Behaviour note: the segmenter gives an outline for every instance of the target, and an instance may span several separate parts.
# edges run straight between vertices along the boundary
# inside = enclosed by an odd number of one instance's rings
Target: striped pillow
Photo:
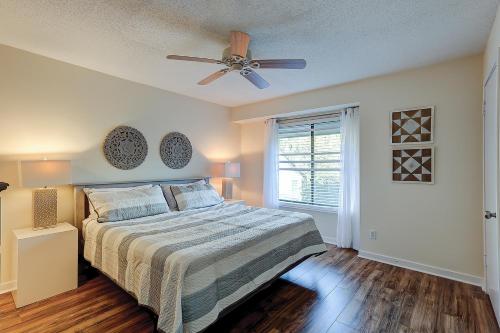
[[[196,184],[206,184],[206,180],[200,180],[195,182],[187,184],[162,184],[161,187],[166,200],[171,211],[179,211],[176,200],[172,193],[171,188],[171,186],[180,186],[178,187]]]
[[[170,212],[162,192],[160,186],[154,186],[149,188],[133,189],[126,191],[114,191],[106,192],[104,191],[92,192],[88,194],[88,198],[98,215],[97,222],[111,222],[132,219],[147,216],[155,215]]]
[[[89,203],[89,217],[92,219],[97,219],[97,214],[92,204],[88,198],[89,194],[95,192],[111,192],[124,191],[128,191],[132,189],[137,189],[150,188],[154,185],[150,184],[145,184],[147,185],[141,185],[133,187],[128,187],[114,188],[110,187],[94,188],[84,188],[83,190],[86,195],[87,195],[87,199]]]
[[[213,186],[209,184],[203,184],[195,183],[191,184],[179,186],[173,185],[170,187],[173,194],[177,203],[178,207],[180,211],[191,209],[206,207],[215,205],[223,202],[223,198],[219,195]]]

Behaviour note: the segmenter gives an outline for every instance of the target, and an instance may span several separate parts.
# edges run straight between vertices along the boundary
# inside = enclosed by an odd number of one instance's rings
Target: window
[[[278,137],[279,149],[279,199],[281,203],[292,204],[310,205],[332,209],[337,209],[339,201],[341,136],[340,131],[340,119],[336,116],[322,117],[303,119],[299,122],[287,121],[279,121]]]

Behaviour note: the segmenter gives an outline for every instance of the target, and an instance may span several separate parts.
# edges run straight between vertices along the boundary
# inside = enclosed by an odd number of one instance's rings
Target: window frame
[[[303,203],[294,202],[279,200],[279,208],[290,209],[294,209],[310,211],[329,213],[337,213],[339,208],[337,207],[322,206],[318,205]]]
[[[278,198],[279,208],[290,209],[296,209],[301,210],[321,212],[330,213],[338,213],[339,207],[311,203],[301,202],[296,202],[289,200],[283,200],[279,198],[279,188],[278,190]],[[316,122],[314,122],[314,116],[310,117],[304,117],[303,120],[307,120],[311,121],[310,126],[310,152],[311,160],[310,158],[311,188],[311,192],[312,200],[314,200],[314,174],[316,170],[314,168],[315,158],[314,152],[315,146],[314,141],[314,129]],[[278,187],[279,185],[279,174],[281,170],[280,167],[280,155],[279,148],[278,146],[277,151],[278,158],[277,156]],[[328,115],[332,118],[340,117],[338,113]],[[279,133],[277,143],[279,147]],[[337,172],[341,173],[340,168]]]

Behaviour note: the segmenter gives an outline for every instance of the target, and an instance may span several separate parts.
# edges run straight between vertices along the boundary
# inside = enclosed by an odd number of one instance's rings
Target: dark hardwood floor
[[[328,252],[318,257],[309,259],[276,281],[272,286],[258,294],[208,329],[206,333],[237,332],[261,332],[276,333],[289,332],[334,333],[379,332],[499,332],[488,297],[477,287],[356,257],[356,252],[330,247]],[[54,332],[131,332],[135,333],[153,332],[153,319],[147,311],[136,305],[135,300],[103,276],[99,276],[83,283],[78,289],[16,310],[10,294],[0,295],[0,332],[6,333],[13,332],[47,333]]]

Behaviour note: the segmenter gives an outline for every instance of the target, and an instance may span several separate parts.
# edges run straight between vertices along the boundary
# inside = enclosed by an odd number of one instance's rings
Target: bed
[[[221,203],[214,206],[104,223],[99,223],[95,217],[89,215],[82,189],[86,186],[96,187],[96,184],[75,187],[77,223],[81,232],[84,257],[95,267],[136,298],[139,304],[152,310],[158,317],[157,327],[160,332],[170,333],[202,331],[237,304],[265,286],[272,280],[309,256],[325,252],[326,248],[311,216],[306,214],[246,206],[240,203]],[[177,181],[182,183],[195,181],[195,179]],[[107,184],[101,186],[116,186],[117,184]],[[130,186],[134,184],[118,184],[121,186]]]

